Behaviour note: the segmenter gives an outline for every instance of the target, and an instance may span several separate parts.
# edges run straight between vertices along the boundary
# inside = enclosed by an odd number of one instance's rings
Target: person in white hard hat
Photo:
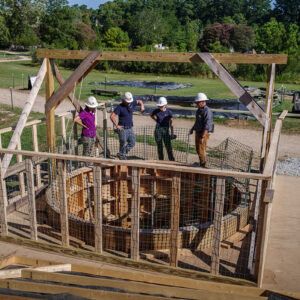
[[[135,146],[135,136],[132,128],[133,126],[133,113],[134,109],[138,104],[141,108],[141,112],[144,112],[144,106],[142,100],[134,100],[132,94],[126,91],[122,99],[122,103],[117,106],[115,110],[111,113],[110,118],[112,122],[118,130],[119,135],[120,149],[118,153],[117,152],[117,157],[122,160],[127,160],[126,154]],[[118,123],[116,120],[116,116],[118,116]]]
[[[93,156],[95,153],[96,132],[95,119],[95,110],[98,106],[98,103],[95,97],[91,96],[89,98],[85,100],[85,109],[83,110],[75,117],[74,122],[78,124],[83,127],[81,136],[81,140],[83,144],[83,155],[86,156]]]
[[[190,133],[191,135],[195,130],[195,144],[197,153],[199,157],[200,165],[202,167],[206,167],[206,151],[207,141],[209,138],[210,133],[214,131],[213,117],[213,113],[206,104],[207,99],[208,100],[207,96],[203,93],[198,93],[195,98],[195,102],[198,108],[196,115],[196,120],[193,127],[191,128]]]
[[[159,160],[164,160],[163,147],[163,141],[167,151],[168,157],[170,161],[175,161],[173,154],[172,148],[171,141],[174,137],[173,122],[173,115],[171,111],[167,107],[167,99],[164,97],[160,97],[157,102],[158,108],[151,112],[150,116],[156,123],[155,133],[154,134],[157,145],[158,155]],[[171,130],[171,136],[170,133],[170,128]]]

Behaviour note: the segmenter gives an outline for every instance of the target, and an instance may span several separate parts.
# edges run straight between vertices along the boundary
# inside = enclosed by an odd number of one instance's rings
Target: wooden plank
[[[220,293],[216,292],[175,287],[167,286],[162,286],[157,284],[153,284],[129,281],[120,280],[103,278],[97,278],[67,274],[56,274],[26,269],[22,271],[22,277],[26,279],[61,283],[70,285],[91,286],[100,286],[102,287],[119,289],[128,292],[151,295],[161,295],[167,297],[185,298],[194,299],[199,299],[199,293],[201,293],[201,297],[208,299],[212,298],[213,296],[217,298],[216,299],[220,298]],[[233,299],[240,299],[241,295],[236,295],[230,294],[232,300]],[[248,299],[256,299],[259,297],[253,296],[248,296],[247,294]],[[228,294],[223,294],[225,299],[230,295]]]
[[[36,153],[37,152],[39,151],[38,143],[37,132],[37,126],[36,124],[32,126],[32,131],[33,149]],[[41,182],[41,177],[40,166],[38,163],[36,166],[36,172],[37,188],[41,187],[42,183]]]
[[[82,110],[81,106],[79,102],[76,98],[74,94],[71,92],[67,95],[69,99],[78,113]],[[65,81],[60,72],[58,68],[54,62],[53,64],[53,72],[55,77],[60,85],[61,86],[63,85]]]
[[[42,118],[28,122],[25,123],[24,128],[27,127],[34,125],[36,125],[41,123],[47,119],[45,118]],[[0,134],[6,133],[12,131],[16,129],[16,126],[10,126],[12,127],[8,127],[6,128],[0,129]]]
[[[214,226],[213,231],[213,235],[211,263],[211,273],[214,274],[219,274],[220,256],[220,250],[223,233],[222,232],[222,225],[224,205],[225,193],[225,178],[221,178],[217,177],[216,188],[215,206],[214,211],[214,220],[213,222]]]
[[[55,112],[54,108],[53,108],[46,111],[45,109],[46,117],[47,141],[47,144],[48,148],[51,152],[55,152]],[[46,83],[46,105],[50,100],[54,92],[54,82],[53,71],[52,67],[51,62],[48,58],[47,60],[47,64]],[[54,166],[54,162],[52,162],[52,166]]]
[[[25,162],[23,161],[20,163],[18,163],[8,168],[6,173],[4,177],[5,178],[7,178],[20,172],[25,171]],[[34,165],[38,165],[48,159],[44,158],[33,157],[33,161]]]
[[[68,247],[69,245],[69,229],[68,214],[67,203],[66,182],[66,166],[65,161],[59,160],[58,163],[58,177],[59,191],[60,211],[61,230],[62,240],[62,245]]]
[[[139,227],[140,217],[140,172],[139,168],[133,167],[132,170],[132,190],[131,223],[131,251],[130,255],[133,260],[139,260],[139,233],[140,225]]]
[[[14,280],[0,279],[0,288],[7,288],[13,290],[19,290],[29,292],[39,293],[46,294],[64,294],[66,293],[83,297],[90,299],[112,299],[114,300],[122,298],[123,299],[161,299],[161,297],[142,295],[122,293],[115,292],[96,289],[92,289],[76,287],[57,285],[42,283],[30,282],[26,281]]]
[[[25,195],[25,189],[24,176],[23,172],[20,172],[18,175],[19,181],[20,193],[21,197],[24,197]],[[19,162],[20,164],[23,160],[22,155],[20,154],[16,156],[18,164]],[[20,138],[17,144],[17,150],[21,150],[21,143]]]
[[[236,80],[225,68],[225,67],[220,64],[210,53],[198,53],[199,56],[224,83],[238,98],[240,102],[246,106],[249,111],[251,111],[258,121],[264,126],[266,121],[266,116],[264,112],[261,108],[252,98],[247,92]]]
[[[103,221],[102,212],[102,170],[101,165],[97,164],[98,165],[95,165],[93,169],[94,191],[94,213],[95,227],[94,225],[95,231],[95,251],[101,254],[103,250],[103,238],[102,225]]]
[[[61,134],[64,142],[66,143],[66,133],[65,120],[65,116],[61,116]]]
[[[21,136],[24,127],[33,105],[46,73],[46,59],[45,59],[38,73],[37,77],[33,86],[27,98],[22,111],[21,115],[14,131],[13,135],[7,148],[8,149],[16,149],[17,144]],[[2,173],[4,176],[6,172],[11,160],[12,156],[13,155],[5,155],[5,156],[2,162]]]
[[[58,91],[53,94],[47,102],[45,106],[45,110],[46,114],[48,112],[66,98],[78,83],[83,79],[85,74],[87,70],[90,70],[90,67],[95,65],[94,64],[96,59],[100,54],[102,52],[96,51],[92,51],[94,52],[90,52],[87,56],[81,63],[74,72],[63,84],[58,90]]]
[[[52,153],[39,152],[11,150],[5,149],[0,149],[0,153],[22,154],[22,155],[35,157],[67,160],[88,162],[93,163],[98,163],[106,165],[124,165],[122,166],[156,169],[165,170],[171,172],[182,172],[198,174],[204,174],[218,176],[227,176],[240,178],[257,179],[262,179],[267,180],[271,178],[272,174],[265,173],[265,174],[232,171],[228,170],[209,169],[201,168],[192,168],[189,166],[180,166],[169,164],[165,164],[161,162],[158,163],[154,162],[144,162],[140,160],[117,161],[113,159],[109,159],[92,157],[71,155]]]
[[[97,60],[127,61],[138,61],[161,62],[176,62],[180,63],[185,62],[203,62],[197,55],[197,53],[164,52],[162,53],[143,52],[117,51],[103,51],[97,58]],[[258,64],[269,64],[273,63],[280,64],[287,64],[287,54],[251,54],[229,53],[213,53],[213,56],[221,63],[244,63],[249,64],[253,63]],[[37,54],[38,58],[42,58],[71,59],[84,59],[91,51],[73,50],[40,49],[37,49]]]
[[[179,228],[180,200],[180,196],[181,178],[181,174],[177,172],[173,175],[172,182],[171,208],[171,218],[170,222],[171,226],[170,231],[170,266],[178,267],[178,236]]]
[[[261,154],[261,164],[260,168],[262,172],[265,165],[270,145],[271,132],[272,126],[272,112],[273,98],[275,79],[275,64],[273,64],[268,67],[268,76],[267,89],[265,107],[266,120],[262,135]]]
[[[8,234],[7,215],[6,209],[7,205],[7,197],[6,182],[2,174],[2,169],[0,166],[0,220],[1,230],[1,234]],[[2,159],[2,155],[0,155],[0,165],[1,167]]]
[[[29,216],[31,232],[31,239],[36,240],[38,239],[37,223],[36,214],[36,208],[35,193],[34,178],[33,167],[33,163],[31,158],[26,158],[25,163],[27,181],[28,201]]]

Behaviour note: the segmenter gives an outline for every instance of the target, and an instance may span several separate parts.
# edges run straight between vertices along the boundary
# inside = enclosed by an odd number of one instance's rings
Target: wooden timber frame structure
[[[19,139],[37,93],[45,76],[46,76],[46,103],[45,108],[47,128],[47,139],[48,147],[53,153],[55,148],[55,134],[54,109],[67,97],[71,100],[77,112],[82,109],[72,92],[74,88],[97,64],[99,60],[132,61],[175,62],[206,63],[248,109],[262,125],[264,129],[262,138],[261,161],[261,174],[253,174],[213,170],[197,170],[196,173],[210,174],[220,176],[220,180],[227,176],[245,176],[259,180],[256,200],[255,219],[258,220],[258,213],[261,217],[258,226],[252,231],[252,254],[255,268],[252,268],[252,261],[249,261],[249,267],[258,279],[258,286],[262,284],[264,260],[267,236],[269,209],[272,197],[272,185],[276,164],[279,139],[282,122],[286,114],[280,116],[278,120],[271,146],[271,124],[273,95],[275,79],[275,64],[287,64],[287,55],[265,54],[181,53],[115,52],[52,50],[38,49],[38,58],[44,58],[37,80],[26,104],[8,148],[0,150],[5,156],[1,160],[0,177],[1,183],[0,190],[1,202],[0,206],[1,214],[1,230],[3,235],[8,233],[6,211],[7,201],[5,197],[4,180],[12,154],[26,155],[25,169],[27,173],[27,182],[30,193],[29,199],[34,199],[34,188],[33,175],[34,157],[56,159],[58,160],[58,179],[61,184],[61,199],[66,199],[64,192],[65,182],[65,160],[93,162],[96,166],[95,181],[94,186],[101,190],[101,164],[111,163],[116,165],[115,161],[91,158],[86,158],[73,156],[69,157],[52,153],[31,152],[16,150]],[[268,64],[267,98],[264,112],[260,107],[223,65],[227,63]],[[83,61],[65,82],[60,73],[53,59],[78,59]],[[171,220],[171,251],[170,264],[177,267],[177,253],[178,247],[177,242],[178,222],[176,216],[179,212],[174,212],[174,220]],[[218,275],[219,261],[220,236],[214,236],[215,241],[213,255],[211,272]],[[131,237],[132,244],[131,253],[133,259],[138,260],[138,221]],[[61,217],[62,225],[62,239],[63,245],[69,245],[68,238],[68,223],[66,213],[62,213]],[[132,166],[134,174],[139,174],[138,168],[147,166],[147,163],[133,162],[117,162],[118,165]],[[35,205],[29,205],[32,217],[31,221],[32,235],[33,240],[37,239],[36,230]],[[179,166],[168,166],[157,164],[158,168],[174,171],[175,181],[177,181],[176,173],[184,170]],[[97,230],[95,234],[96,249],[102,254],[101,233]],[[54,89],[54,76],[61,86],[55,93]],[[135,176],[134,184],[139,191],[139,177]],[[66,212],[65,202],[62,201],[61,212]],[[222,190],[219,190],[220,204],[222,209]],[[179,207],[174,196],[174,210]],[[96,210],[101,221],[101,214],[96,206]],[[139,194],[135,192],[135,199],[139,200]],[[101,197],[98,190],[96,199]],[[188,168],[184,167],[188,173]]]

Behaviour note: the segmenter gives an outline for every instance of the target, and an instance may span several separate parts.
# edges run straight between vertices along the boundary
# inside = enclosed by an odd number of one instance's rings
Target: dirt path
[[[215,131],[211,136],[208,143],[208,147],[213,147],[218,145],[228,137],[232,138],[240,142],[253,148],[255,152],[260,152],[261,142],[262,130],[256,130],[234,126],[234,127],[225,126],[216,124],[215,127]],[[290,157],[295,157],[300,158],[300,135],[292,135],[282,134],[280,141],[279,158]],[[13,90],[13,98],[14,106],[23,108],[28,95],[28,91]],[[149,116],[134,115],[134,126],[154,125],[154,123]],[[45,97],[39,94],[33,106],[33,111],[44,113]],[[11,105],[11,98],[9,89],[0,88],[0,103],[3,104]],[[193,124],[193,120],[185,119],[174,119],[174,126],[178,128],[191,128]],[[57,113],[61,113],[73,109],[72,104],[67,99],[54,111]],[[98,124],[102,124],[102,115],[100,111],[98,114]],[[108,126],[112,128],[112,124],[109,119]]]
[[[0,51],[0,52],[5,53],[11,54],[19,57],[16,59],[0,59],[0,62],[9,62],[20,61],[31,60],[31,57],[30,56],[22,55],[22,53],[18,53],[10,51]]]

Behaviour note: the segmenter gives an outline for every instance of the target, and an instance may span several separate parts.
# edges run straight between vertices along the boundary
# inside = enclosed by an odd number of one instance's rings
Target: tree
[[[262,25],[270,19],[271,11],[271,0],[247,0],[245,4],[244,11],[244,12],[248,25],[252,25],[257,24]]]
[[[6,26],[4,18],[1,15],[0,17],[0,46],[1,48],[5,48],[9,46],[10,37],[9,35],[9,31],[7,27]]]
[[[255,46],[255,36],[254,31],[251,27],[244,25],[234,25],[231,31],[230,42],[230,43],[234,48],[235,51],[238,51],[243,52],[249,50]]]
[[[210,45],[218,41],[224,46],[229,47],[230,45],[230,38],[231,30],[233,25],[231,24],[225,24],[215,23],[209,26],[208,26],[204,29],[203,36],[200,42],[200,47],[202,51],[208,51],[210,47]]]
[[[100,40],[97,36],[97,35],[92,28],[88,25],[84,23],[77,23],[75,24],[76,30],[75,38],[76,40],[78,45],[78,49],[96,49],[101,45]]]
[[[128,49],[130,42],[127,32],[123,32],[119,27],[114,27],[109,29],[108,30],[104,35],[103,40],[107,47],[122,49]]]
[[[263,51],[267,53],[278,53],[282,52],[285,48],[286,31],[284,26],[283,23],[277,22],[276,18],[271,18],[271,20],[263,25],[264,26],[256,26],[255,29],[256,40],[257,48],[259,51]]]
[[[298,0],[276,0],[274,6],[274,15],[278,21],[280,21],[286,24],[292,23],[296,24],[300,27],[300,1]]]

